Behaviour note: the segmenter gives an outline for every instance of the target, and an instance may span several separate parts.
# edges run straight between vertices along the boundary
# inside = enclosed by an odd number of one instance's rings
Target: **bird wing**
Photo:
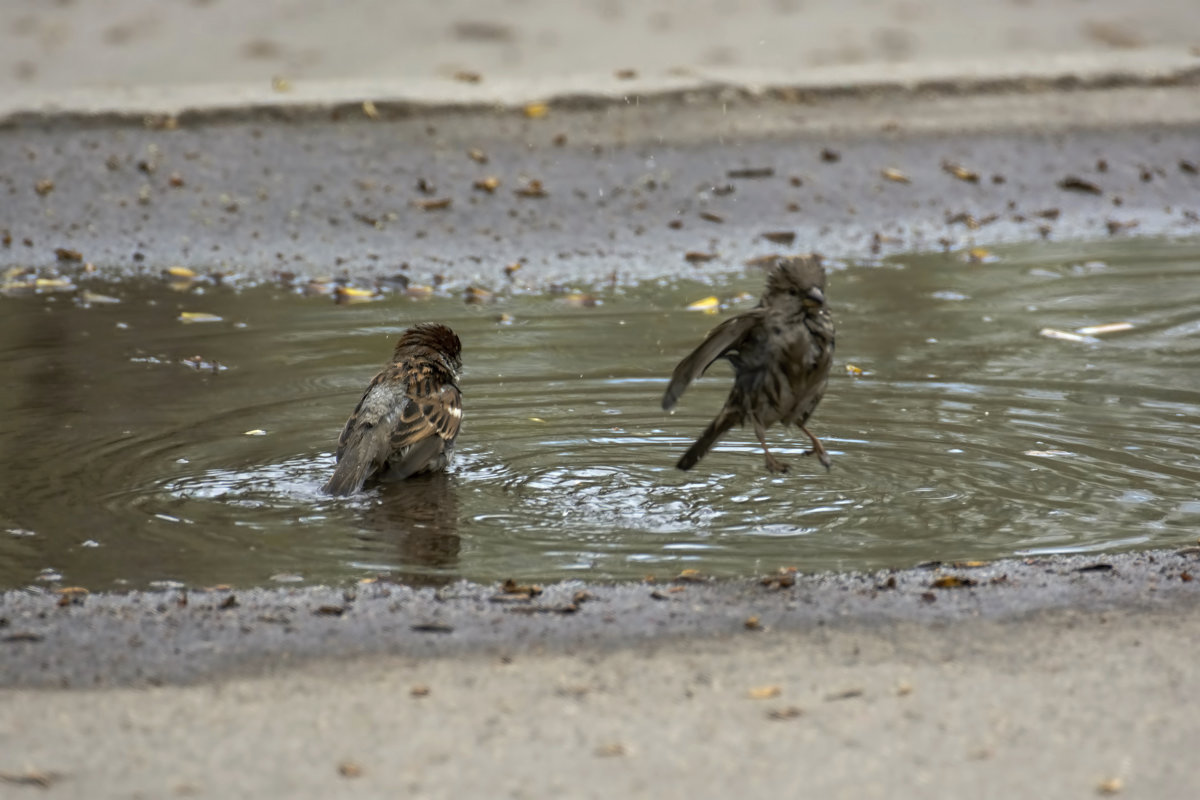
[[[345,426],[339,440],[336,456],[337,462],[334,472],[324,488],[325,492],[334,495],[350,495],[360,490],[367,479],[386,461],[389,454],[392,431],[400,410],[392,400],[392,389],[378,375],[369,387]]]
[[[677,365],[662,400],[663,410],[671,410],[691,382],[702,375],[713,362],[725,355],[740,343],[743,338],[761,321],[763,310],[757,308],[726,320],[714,328],[700,345]]]
[[[411,387],[401,406],[399,415],[392,428],[386,481],[399,481],[424,470],[452,446],[458,434],[462,417],[461,393],[456,385],[449,383],[440,386],[435,394],[420,393],[414,394]]]

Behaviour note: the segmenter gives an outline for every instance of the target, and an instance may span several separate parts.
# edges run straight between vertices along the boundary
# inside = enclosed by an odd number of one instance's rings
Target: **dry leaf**
[[[379,112],[375,104],[370,99],[362,102],[362,108],[364,115],[371,119],[375,119],[376,120],[380,118]]]
[[[908,176],[897,168],[889,167],[882,170],[881,174],[884,179],[894,182],[907,184],[911,182]]]
[[[528,104],[523,108],[525,116],[531,119],[537,119],[544,118],[548,113],[549,107],[546,103],[538,102]]]
[[[781,687],[777,685],[767,685],[763,686],[751,688],[748,693],[749,698],[757,700],[770,699],[780,696],[783,693]]]
[[[163,272],[170,277],[180,279],[191,279],[196,277],[196,273],[191,269],[181,266],[170,266]]]
[[[943,160],[942,169],[956,178],[968,182],[975,183],[979,182],[979,174],[958,164]]]
[[[773,243],[780,244],[789,245],[794,242],[796,235],[794,231],[774,231],[763,233],[761,237]]]
[[[413,204],[417,207],[425,211],[442,210],[450,208],[452,202],[452,198],[448,197],[443,198],[427,199],[422,199],[414,200]]]
[[[952,575],[945,575],[936,578],[930,583],[930,588],[942,589],[963,588],[971,587],[976,585],[977,581],[973,579],[965,577]]]
[[[852,376],[858,377],[864,375],[865,371],[861,368],[853,364],[845,364],[845,369],[848,374]]]
[[[1069,175],[1058,182],[1057,186],[1061,189],[1073,191],[1078,191],[1097,195],[1102,194],[1101,188],[1096,184],[1073,175]]]
[[[716,313],[719,308],[719,299],[715,296],[708,296],[687,305],[685,310],[700,311],[707,313]]]
[[[525,185],[515,190],[514,193],[519,196],[530,198],[545,198],[548,194],[541,181],[537,179],[529,179]]]

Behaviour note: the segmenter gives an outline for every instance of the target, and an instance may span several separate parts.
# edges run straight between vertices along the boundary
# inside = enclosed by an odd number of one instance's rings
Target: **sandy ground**
[[[862,627],[840,623],[792,634],[756,633],[601,650],[444,658],[377,657],[316,662],[282,672],[181,688],[0,692],[0,751],[4,770],[49,781],[47,791],[0,786],[5,797],[504,797],[896,797],[1085,798],[1105,794],[1152,799],[1192,797],[1200,777],[1194,753],[1200,730],[1194,704],[1200,676],[1190,644],[1200,639],[1200,617],[1193,602],[1184,613],[1059,612],[1006,622],[967,620],[933,626],[915,623]]]
[[[534,282],[583,281],[624,258],[626,278],[684,274],[686,250],[714,251],[713,276],[760,252],[763,228],[796,230],[797,244],[847,256],[902,248],[1136,233],[1187,235],[1195,221],[1196,97],[1198,25],[1192,2],[1003,2],[701,3],[550,2],[395,4],[274,3],[17,0],[0,9],[0,152],[5,266],[54,266],[63,247],[119,276],[183,258],[214,270],[333,272],[364,280],[408,264],[417,279],[444,273],[451,285],[496,281],[512,242],[528,243]],[[935,586],[945,571],[807,578],[777,592],[755,583],[603,587],[580,601],[577,586],[551,586],[522,613],[492,601],[493,587],[458,587],[458,597],[390,588],[243,593],[230,605],[225,596],[91,596],[79,606],[27,591],[0,596],[0,764],[0,796],[116,797],[543,796],[888,796],[1191,797],[1197,784],[1195,553],[1005,563],[966,573],[974,587]],[[449,216],[435,217],[413,205],[416,178],[453,188]],[[508,191],[546,177],[550,203],[524,205]],[[553,99],[545,118],[478,105]],[[504,201],[488,201],[470,182],[502,169]],[[948,174],[946,159],[980,172],[975,183]],[[772,167],[766,179],[729,178],[731,169]],[[718,231],[697,221],[700,209],[728,217]],[[910,184],[880,177],[887,166],[903,170]],[[1073,174],[1099,191],[1058,185]],[[484,142],[488,165],[464,155]]]

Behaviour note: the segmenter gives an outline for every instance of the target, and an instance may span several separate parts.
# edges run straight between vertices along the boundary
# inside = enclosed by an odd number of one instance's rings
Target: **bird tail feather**
[[[676,464],[677,468],[686,471],[690,469],[708,452],[718,439],[739,421],[738,413],[732,409],[726,408],[712,421],[697,440],[685,453]]]

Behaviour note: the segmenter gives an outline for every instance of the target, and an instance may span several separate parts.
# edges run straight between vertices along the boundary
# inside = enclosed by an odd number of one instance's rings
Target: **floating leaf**
[[[601,303],[594,295],[585,293],[573,292],[563,297],[566,304],[574,307],[589,308],[597,306]]]
[[[179,316],[179,321],[186,323],[206,323],[222,321],[223,318],[215,314],[204,312],[182,312]]]
[[[548,114],[549,106],[545,103],[539,102],[527,104],[524,108],[524,112],[525,116],[531,119],[538,119],[543,118]]]
[[[352,303],[369,302],[379,299],[383,296],[375,290],[339,285],[334,289],[335,301],[338,303]]]
[[[260,429],[254,429],[245,432],[244,435],[251,436],[265,436],[267,431]]]
[[[85,304],[114,304],[122,302],[119,298],[111,296],[95,293],[88,290],[83,290],[80,295],[80,300]]]
[[[173,278],[186,279],[191,279],[196,277],[196,273],[191,269],[181,266],[170,266],[164,270],[164,274]]]
[[[889,167],[881,170],[881,174],[884,179],[894,182],[907,184],[911,182],[908,176],[897,168]]]
[[[863,376],[866,373],[863,369],[853,364],[846,363],[845,369],[848,374],[855,377]]]
[[[699,311],[707,313],[715,313],[719,308],[719,299],[715,296],[709,296],[686,305],[686,310]]]
[[[750,699],[760,700],[778,697],[782,694],[782,690],[780,686],[776,685],[767,685],[751,688],[748,693]]]
[[[376,120],[380,118],[380,114],[376,106],[373,101],[367,100],[362,102],[362,108],[364,115],[371,119]]]

